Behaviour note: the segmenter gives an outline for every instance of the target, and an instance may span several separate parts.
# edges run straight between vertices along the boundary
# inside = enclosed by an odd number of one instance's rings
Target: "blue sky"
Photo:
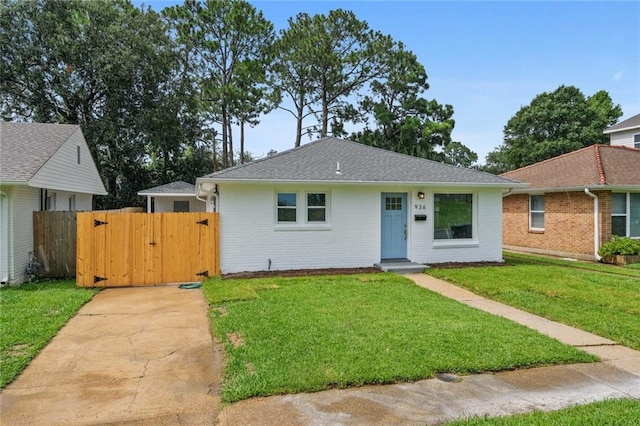
[[[624,114],[621,120],[640,113],[640,2],[581,2],[573,1],[535,2],[383,1],[289,1],[256,0],[251,2],[278,30],[286,28],[288,18],[301,12],[326,14],[329,10],[340,8],[353,11],[358,18],[367,22],[371,28],[392,36],[394,40],[401,41],[416,54],[428,72],[430,88],[424,97],[453,105],[456,124],[452,137],[477,153],[482,164],[486,154],[501,144],[503,126],[523,106],[528,105],[537,94],[554,90],[563,84],[577,86],[587,97],[599,90],[606,90],[616,104],[620,104]],[[294,118],[284,111],[275,111],[262,118],[261,124],[247,132],[246,149],[258,157],[273,149],[280,151],[293,147],[295,124]],[[146,4],[157,10],[181,2],[169,0],[146,0]]]

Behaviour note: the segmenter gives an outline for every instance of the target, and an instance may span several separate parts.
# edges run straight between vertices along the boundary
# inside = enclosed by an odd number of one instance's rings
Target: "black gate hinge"
[[[209,277],[208,270],[207,271],[199,272],[201,273],[196,273],[196,275],[206,277],[204,278],[208,278]]]
[[[101,225],[105,225],[109,223],[108,222],[102,221],[95,219],[94,220],[94,227],[97,227]]]
[[[98,283],[98,282],[107,280],[107,278],[96,276],[94,276],[94,284]]]
[[[208,226],[208,219],[203,219],[205,220],[198,221],[195,223],[202,225]]]

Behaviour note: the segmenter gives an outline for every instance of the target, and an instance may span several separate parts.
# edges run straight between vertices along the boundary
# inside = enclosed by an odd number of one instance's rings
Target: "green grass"
[[[26,366],[31,360],[51,339],[59,330],[79,309],[83,305],[93,297],[95,290],[77,289],[74,281],[46,281],[42,282],[25,284],[15,287],[5,287],[0,290],[0,387],[4,387],[14,379]]]
[[[244,280],[207,280],[202,287],[211,306],[212,325],[217,336],[225,346],[227,359],[222,390],[223,401],[232,402],[249,397],[346,387],[370,384],[410,381],[431,377],[440,372],[465,374],[523,368],[552,364],[595,361],[594,357],[509,321],[468,307],[417,286],[406,278],[393,274],[368,274],[364,275],[258,279]]]
[[[640,279],[627,273],[638,274],[638,270],[605,265],[581,263],[541,257],[505,254],[505,259],[510,266],[496,267],[480,267],[453,269],[429,269],[429,274],[468,289],[475,293],[550,319],[570,325],[616,341],[624,345],[640,351]]]
[[[448,426],[483,426],[487,425],[502,426],[545,426],[549,425],[566,426],[576,426],[593,425],[624,426],[637,424],[640,417],[640,401],[629,399],[620,399],[618,400],[608,400],[580,406],[576,406],[552,412],[535,411],[530,413],[505,417],[493,418],[481,418],[475,417],[463,420],[447,423]]]
[[[591,262],[567,260],[558,258],[538,256],[529,254],[510,252],[504,252],[504,258],[510,263],[514,264],[519,262],[524,263],[555,265],[611,274],[628,276],[640,278],[640,264],[633,264],[622,266]]]

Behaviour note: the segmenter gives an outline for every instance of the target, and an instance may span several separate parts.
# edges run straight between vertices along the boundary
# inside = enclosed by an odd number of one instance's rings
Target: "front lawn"
[[[74,281],[45,281],[36,283],[30,283],[15,287],[7,287],[0,289],[0,387],[7,385],[22,371],[31,360],[51,339],[68,320],[87,302],[92,298],[96,291],[76,288]]]
[[[210,279],[206,281],[203,288],[211,308],[212,322],[216,335],[225,344],[226,360],[222,397],[225,402],[232,402],[249,397],[320,390],[330,388],[417,380],[432,377],[441,371],[465,374],[523,368],[552,364],[595,361],[594,357],[509,321],[471,308],[417,286],[398,274],[380,274],[229,280]]]
[[[589,263],[574,262],[535,256],[505,253],[505,260],[509,266],[495,267],[480,267],[453,269],[428,269],[429,274],[466,288],[475,293],[550,319],[591,332],[597,335],[611,339],[623,345],[640,350],[640,272],[636,269]]]
[[[588,425],[616,425],[623,426],[636,424],[640,418],[640,401],[629,399],[609,400],[588,404],[581,406],[576,406],[552,412],[535,411],[530,413],[505,417],[493,418],[473,418],[447,423],[450,426],[522,426],[573,425],[577,426]]]

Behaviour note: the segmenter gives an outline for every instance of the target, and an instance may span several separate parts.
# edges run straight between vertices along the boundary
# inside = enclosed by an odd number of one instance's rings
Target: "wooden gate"
[[[219,275],[218,221],[218,213],[121,213],[86,212],[77,214],[77,243],[76,282],[78,287],[148,286],[171,283],[199,281],[209,276]]]

